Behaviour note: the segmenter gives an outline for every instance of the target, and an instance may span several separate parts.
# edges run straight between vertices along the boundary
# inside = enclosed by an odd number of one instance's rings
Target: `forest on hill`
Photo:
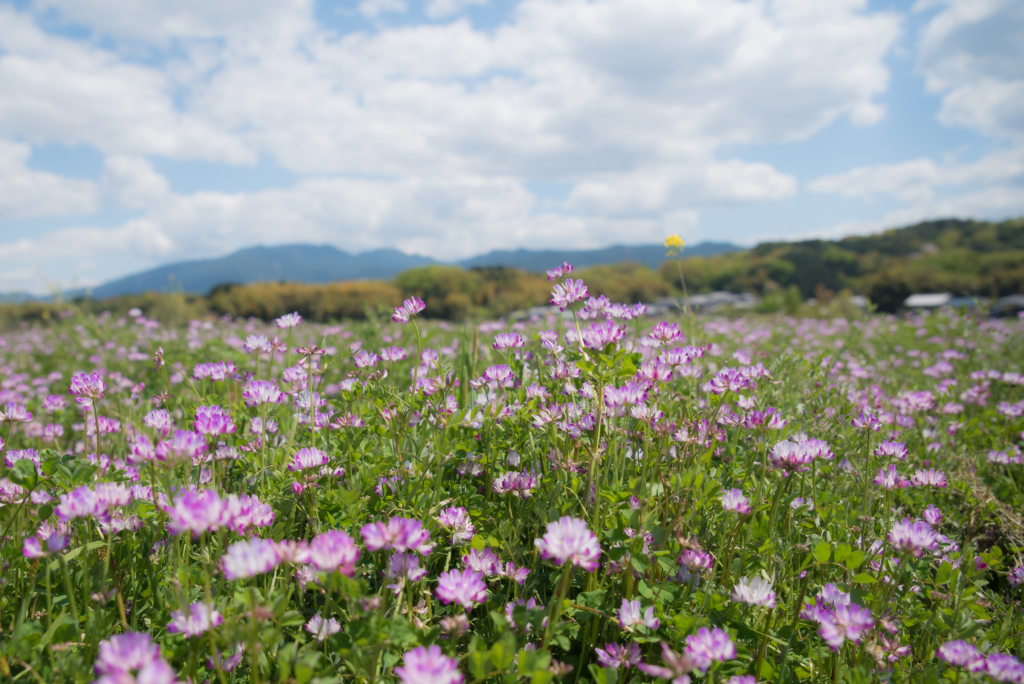
[[[662,297],[681,295],[680,269],[690,295],[713,291],[750,292],[769,297],[786,293],[789,302],[813,298],[825,303],[841,292],[866,295],[880,311],[895,312],[912,292],[937,292],[992,297],[1024,292],[1024,218],[996,223],[953,219],[926,222],[873,235],[831,240],[763,243],[752,249],[724,254],[667,259],[657,270],[633,261],[578,269],[573,275],[586,281],[592,296],[604,295],[616,302],[650,302]],[[453,321],[501,316],[548,303],[551,288],[545,276],[509,267],[470,267],[432,264],[407,270],[391,280],[366,280],[319,284],[276,282],[216,285],[206,296],[181,293],[149,293],[100,299],[78,298],[73,303],[87,310],[121,314],[138,307],[149,316],[167,320],[183,320],[209,315],[252,317],[268,320],[296,310],[306,319],[324,321],[382,316],[408,296],[419,296],[427,302],[426,316]],[[35,302],[0,305],[0,321],[49,319],[68,307],[64,302]]]

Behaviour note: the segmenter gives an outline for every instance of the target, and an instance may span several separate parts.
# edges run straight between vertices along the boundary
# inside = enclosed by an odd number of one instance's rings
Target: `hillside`
[[[950,292],[954,294],[995,297],[1024,292],[1024,218],[997,223],[947,219],[927,222],[874,235],[849,237],[836,241],[821,240],[763,243],[753,249],[737,253],[684,260],[684,270],[691,293],[718,290],[764,292],[778,288],[797,288],[802,296],[824,299],[843,289],[868,296],[882,311],[896,311],[909,294],[916,292]],[[666,263],[659,270],[669,283],[678,278],[675,265]]]

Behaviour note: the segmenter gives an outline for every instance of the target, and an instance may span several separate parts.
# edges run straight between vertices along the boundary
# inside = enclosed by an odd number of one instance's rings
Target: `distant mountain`
[[[286,245],[282,246],[245,248],[222,258],[174,263],[103,284],[86,291],[69,292],[73,297],[87,294],[95,299],[153,291],[179,291],[206,294],[216,285],[230,283],[243,284],[262,281],[294,281],[313,283],[367,279],[389,279],[410,268],[439,263],[427,257],[406,254],[392,249],[383,249],[357,254],[351,254],[327,245]],[[660,245],[644,246],[616,246],[603,249],[577,251],[535,250],[496,251],[455,263],[466,268],[481,266],[504,266],[539,272],[568,260],[578,268],[633,260],[655,269],[665,260],[665,248]],[[703,243],[685,249],[685,256],[702,256],[742,250],[730,243]]]
[[[427,257],[410,255],[391,249],[381,249],[354,255],[328,245],[286,245],[269,247],[262,246],[243,249],[222,258],[174,263],[93,287],[89,295],[97,299],[127,294],[135,294],[148,291],[181,291],[205,294],[218,284],[233,283],[241,284],[263,281],[299,281],[309,283],[322,283],[345,280],[372,279],[388,279],[405,270],[435,262]]]
[[[619,245],[602,249],[573,251],[555,250],[536,251],[523,249],[511,251],[507,250],[495,251],[460,262],[464,267],[509,266],[528,271],[541,272],[565,261],[578,268],[629,261],[643,264],[655,270],[666,260],[666,248],[661,245],[627,246]],[[685,247],[684,257],[703,256],[740,251],[744,248],[728,243],[704,242],[691,247]]]

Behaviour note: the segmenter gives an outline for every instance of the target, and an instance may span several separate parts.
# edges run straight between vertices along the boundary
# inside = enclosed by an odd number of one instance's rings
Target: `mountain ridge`
[[[150,291],[180,291],[205,295],[216,286],[226,284],[244,284],[265,281],[294,281],[313,284],[364,279],[389,279],[408,269],[429,265],[460,266],[466,268],[503,266],[538,272],[567,261],[580,268],[633,260],[655,269],[666,259],[663,245],[615,246],[592,250],[498,250],[455,262],[443,262],[419,255],[409,255],[394,249],[379,249],[353,254],[329,245],[292,244],[288,245],[246,247],[223,257],[172,263],[110,281],[97,286],[68,293],[72,296],[87,296],[98,299]],[[685,256],[704,256],[739,251],[745,249],[730,243],[705,242],[686,248]]]

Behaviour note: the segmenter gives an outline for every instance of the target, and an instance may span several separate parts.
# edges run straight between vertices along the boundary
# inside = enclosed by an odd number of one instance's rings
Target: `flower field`
[[[0,590],[0,674],[9,681],[164,684],[175,682],[402,682],[406,684],[700,682],[1024,682],[1024,524],[1024,322],[978,320],[951,312],[922,316],[840,319],[645,317],[643,307],[592,298],[567,264],[549,272],[562,316],[464,327],[422,320],[423,303],[412,297],[387,320],[322,327],[289,315],[267,324],[254,320],[196,321],[180,330],[144,317],[68,315],[49,326],[0,330],[3,472],[0,486],[3,568]]]

